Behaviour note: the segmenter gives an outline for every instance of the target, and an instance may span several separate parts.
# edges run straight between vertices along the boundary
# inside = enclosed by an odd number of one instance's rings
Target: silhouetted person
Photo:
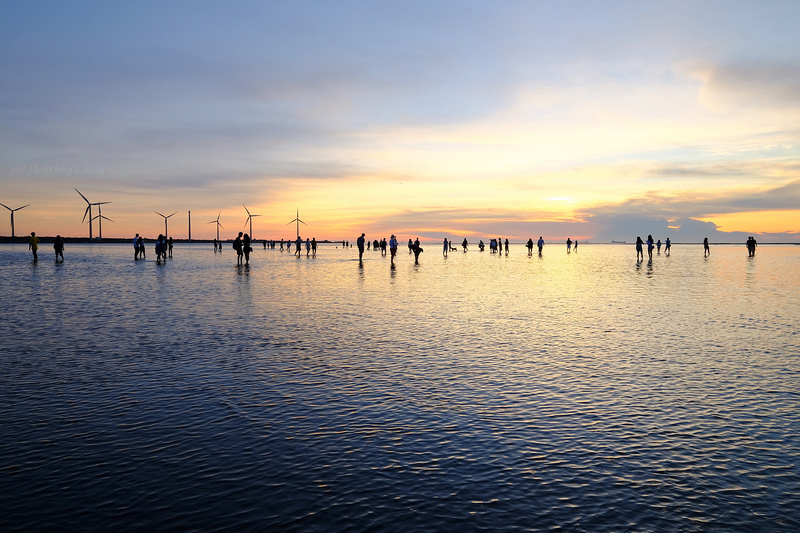
[[[448,252],[449,248],[449,244],[447,238],[444,238],[443,245],[443,256],[447,257]]]
[[[665,255],[669,255],[670,254],[671,246],[671,242],[669,236],[665,241]]]
[[[640,236],[637,236],[636,243],[637,262],[639,260],[641,255],[641,260],[643,260],[643,244],[644,244]]]
[[[749,257],[753,257],[755,254],[757,243],[754,237],[750,236],[747,241],[747,247],[749,255]]]
[[[578,240],[576,239],[573,244],[573,251],[576,252],[577,252],[578,244]]]
[[[657,254],[659,254],[660,256],[661,250],[661,246],[662,244],[660,239],[658,239],[656,243]]]
[[[415,259],[415,264],[418,264],[418,260],[419,254],[423,252],[423,250],[420,245],[419,240],[420,239],[416,239],[412,246],[412,252],[414,253]]]
[[[312,256],[314,257],[316,256],[317,248],[317,243],[315,238],[312,238],[311,242]]]
[[[649,260],[652,260],[652,253],[654,246],[654,241],[652,235],[648,235],[646,245],[647,243],[647,248]]]
[[[38,249],[39,239],[35,236],[35,232],[31,232],[31,236],[29,239],[29,248],[33,254],[33,259],[34,263],[38,262]]]
[[[141,237],[138,237],[138,242],[140,259],[146,259],[146,252],[145,243],[143,237],[139,236]]]
[[[509,252],[509,240],[507,239],[505,239],[505,244],[504,242],[505,248],[505,250],[506,256]]]
[[[413,253],[413,244],[412,239],[409,238],[408,242],[408,246],[409,254],[412,253]]]
[[[539,254],[541,256],[544,243],[542,236],[540,236],[537,242],[538,250]]]
[[[528,250],[528,255],[532,255],[532,252],[534,244],[532,238],[529,238],[529,239],[526,244],[526,246]]]
[[[570,238],[568,238],[566,242],[567,250],[568,254],[569,253],[571,252],[572,242]]]
[[[251,239],[249,235],[245,233],[242,239],[242,249],[245,261],[245,264],[249,264],[249,255],[253,250],[251,246]]]
[[[133,240],[134,252],[134,259],[137,260],[139,259],[140,251],[139,238],[139,234],[137,233],[134,238]],[[216,249],[216,243],[215,245],[215,251]]]
[[[53,246],[55,251],[55,259],[57,262],[60,256],[62,263],[64,259],[63,253],[64,247],[63,240],[60,235],[56,235]]]
[[[391,259],[391,263],[393,264],[394,263],[394,259],[396,255],[398,247],[398,243],[394,234],[392,234],[390,239],[389,242],[389,247]]]
[[[365,244],[365,235],[363,232],[360,237],[357,238],[357,246],[359,254],[359,261],[361,261],[363,256]],[[409,242],[411,242],[410,239]]]
[[[173,238],[171,237],[170,236],[167,242],[168,246],[168,254],[169,258],[172,258],[173,246]]]
[[[466,238],[462,241],[462,244],[463,252],[466,253],[468,249],[468,242]]]
[[[485,245],[483,241],[481,240],[479,240],[478,247],[480,252],[483,252],[485,248]]]
[[[295,255],[299,258],[301,254],[302,240],[300,236],[298,236],[295,242]]]
[[[703,242],[704,250],[704,256],[710,255],[710,250],[708,240],[708,238],[706,237]]]
[[[243,258],[243,251],[242,240],[243,232],[239,232],[237,237],[233,242],[232,247],[236,250],[237,254],[237,266],[242,264]]]
[[[160,263],[162,254],[164,253],[164,244],[163,240],[164,238],[162,234],[159,234],[156,241],[155,246],[155,251],[158,265]]]

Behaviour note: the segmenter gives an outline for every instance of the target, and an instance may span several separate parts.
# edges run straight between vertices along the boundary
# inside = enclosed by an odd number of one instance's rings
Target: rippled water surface
[[[540,258],[515,245],[506,257],[473,251],[442,257],[438,244],[426,247],[418,266],[402,251],[393,270],[388,257],[368,251],[361,267],[354,251],[323,245],[315,259],[256,248],[249,268],[236,268],[233,249],[216,255],[209,245],[178,245],[167,264],[134,260],[128,245],[67,245],[64,264],[54,264],[49,246],[43,246],[36,266],[24,245],[0,245],[0,339],[0,529],[45,530],[193,529],[204,530],[345,530],[784,531],[800,531],[800,304],[800,247],[762,246],[751,259],[743,246],[715,246],[707,259],[699,246],[681,246],[638,264],[632,246],[582,245],[576,254],[552,244]]]

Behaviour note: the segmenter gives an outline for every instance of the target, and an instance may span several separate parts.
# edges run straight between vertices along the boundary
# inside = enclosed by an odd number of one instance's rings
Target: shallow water
[[[427,246],[418,266],[402,249],[392,270],[389,259],[369,250],[361,267],[355,251],[323,245],[315,259],[255,248],[249,268],[236,268],[233,249],[216,255],[209,245],[179,245],[167,264],[134,260],[128,245],[67,245],[64,264],[55,264],[47,245],[34,266],[26,246],[0,245],[2,369],[0,379],[0,529],[33,529],[368,530],[790,531],[800,530],[800,335],[800,247],[764,246],[750,259],[743,246],[714,246],[708,259],[698,246],[677,246],[649,262],[636,262],[632,246],[584,245],[569,255],[561,246],[546,246],[542,258],[515,245],[507,256],[472,251],[443,258],[438,245]]]

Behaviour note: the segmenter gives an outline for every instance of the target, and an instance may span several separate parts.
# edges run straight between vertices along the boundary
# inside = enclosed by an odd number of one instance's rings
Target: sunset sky
[[[254,239],[294,237],[295,210],[308,225],[300,227],[303,237],[354,240],[363,230],[369,237],[478,238],[490,237],[634,241],[638,234],[681,242],[738,242],[753,234],[761,242],[800,242],[800,1],[702,2],[374,1],[357,2],[79,2],[4,1],[0,23],[0,202],[12,208],[32,204],[15,214],[16,234],[88,236],[88,224],[81,223],[86,205],[74,188],[104,207],[103,237],[156,236],[165,226],[157,212],[171,214],[170,234],[186,239],[191,210],[193,238],[213,238],[219,212],[223,239],[245,229],[245,204],[254,215]],[[0,208],[0,235],[11,235],[9,211]]]

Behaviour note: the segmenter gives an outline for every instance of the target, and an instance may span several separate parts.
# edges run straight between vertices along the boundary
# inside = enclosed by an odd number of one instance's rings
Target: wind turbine
[[[243,206],[248,214],[248,216],[245,222],[245,226],[249,223],[250,227],[250,231],[249,235],[252,241],[253,240],[254,240],[252,229],[252,219],[253,217],[262,216],[258,214],[251,214],[244,204],[243,205]]]
[[[14,209],[12,209],[5,205],[0,203],[0,204],[11,212],[11,221],[12,237],[16,236],[15,235],[14,214],[14,212],[22,209],[30,205],[30,204]]]
[[[297,223],[297,227],[296,234],[297,232],[297,237],[299,237],[299,223],[304,223],[302,224],[307,225],[305,222],[299,219],[299,210],[298,208],[296,218],[287,224],[287,225],[293,223]]]
[[[164,217],[165,225],[165,229],[164,238],[168,237],[168,228],[167,219],[177,213],[178,212],[175,212],[167,216],[160,213],[153,211],[157,214],[163,217]]]
[[[89,218],[89,238],[92,239],[93,238],[92,231],[92,221],[98,218],[99,222],[99,235],[102,239],[102,218],[109,220],[111,220],[106,217],[102,217],[99,206],[105,204],[112,202],[102,202],[92,203],[81,193],[75,188],[76,192],[87,202],[87,206],[82,222],[86,220],[87,214]],[[98,217],[92,217],[91,207],[94,205],[98,206]]]
[[[219,221],[219,220],[221,213],[221,211],[215,221],[213,220],[207,223],[212,224],[216,224],[216,238],[218,242],[219,240],[219,228],[222,227],[224,228]]]

